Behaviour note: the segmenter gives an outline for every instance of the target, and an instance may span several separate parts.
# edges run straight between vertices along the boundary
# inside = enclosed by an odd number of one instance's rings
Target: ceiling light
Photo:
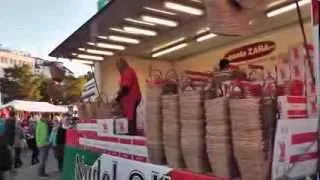
[[[140,40],[132,38],[122,37],[124,36],[118,36],[112,35],[108,37],[110,38],[109,39],[113,41],[128,43],[133,44],[139,44],[140,42]]]
[[[106,51],[91,49],[87,49],[86,52],[91,54],[104,55],[110,56],[114,55],[114,53],[110,51]]]
[[[79,54],[75,53],[71,53],[72,56],[77,56]]]
[[[161,56],[165,54],[167,54],[171,52],[176,51],[185,47],[189,45],[187,43],[183,43],[181,44],[180,44],[176,46],[160,51],[152,54],[152,57],[155,58]]]
[[[97,46],[103,48],[111,49],[120,50],[125,50],[125,46],[112,44],[106,43],[97,43]]]
[[[202,3],[202,1],[200,0],[189,0],[197,3]]]
[[[141,18],[145,21],[161,25],[172,27],[175,27],[179,24],[175,21],[169,20],[167,19],[159,18],[151,16],[143,15]]]
[[[123,33],[131,34],[133,33],[131,33],[119,28],[109,28],[111,31]]]
[[[267,8],[271,8],[279,5],[283,3],[286,3],[288,1],[286,0],[277,0],[279,1],[272,2],[267,5]]]
[[[94,63],[95,62],[82,60],[75,59],[74,58],[71,62],[83,64],[89,65],[93,65]]]
[[[124,26],[124,30],[127,32],[138,35],[154,36],[158,35],[157,34],[157,32],[155,31],[144,29],[134,27],[130,27],[126,26],[125,28]]]
[[[177,39],[161,45],[152,49],[153,53],[155,51],[158,51],[159,50],[175,44],[183,41],[187,38],[183,37],[178,39]]]
[[[86,44],[94,46],[96,44],[92,42],[89,42]]]
[[[85,51],[85,48],[78,48],[79,51]]]
[[[295,2],[290,4],[279,8],[268,12],[267,15],[268,19],[269,18],[285,13],[293,10],[296,9],[296,4]],[[303,6],[306,5],[312,1],[310,0],[300,0],[298,3],[299,6]]]
[[[155,24],[147,22],[142,21],[129,18],[125,18],[125,21],[131,22],[144,25],[155,26]]]
[[[204,35],[197,38],[196,40],[197,42],[201,42],[212,38],[216,37],[217,35],[213,33],[209,33],[209,34]]]
[[[97,36],[97,38],[107,40],[108,38],[109,37],[103,36]]]
[[[199,35],[206,32],[210,31],[210,28],[208,27],[204,27],[206,28],[203,28],[196,32],[197,35]]]
[[[104,60],[104,58],[100,56],[95,56],[82,54],[78,54],[77,57],[83,59],[97,60],[101,60],[100,61]]]
[[[90,42],[87,44],[94,46],[96,46],[102,48],[110,49],[121,50],[125,50],[125,46],[112,44],[106,43],[97,43],[95,44]]]
[[[144,9],[154,12],[160,13],[168,15],[176,15],[176,13],[168,11],[157,9],[149,7],[144,7]]]
[[[204,13],[204,11],[198,8],[193,7],[177,3],[171,2],[165,2],[164,4],[166,8],[182,12],[194,15],[203,15]]]

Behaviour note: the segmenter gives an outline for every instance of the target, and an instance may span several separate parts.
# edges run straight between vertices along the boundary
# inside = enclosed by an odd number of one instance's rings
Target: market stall
[[[11,107],[12,108],[18,111],[31,112],[38,112],[43,113],[47,112],[54,113],[64,113],[68,112],[68,108],[67,107],[54,105],[47,102],[26,101],[23,100],[14,100],[10,102],[1,106],[0,109],[3,109]]]
[[[53,51],[50,55],[56,57],[82,60],[95,63],[96,81],[100,97],[97,102],[87,102],[80,105],[79,109],[82,119],[78,124],[77,129],[68,131],[68,146],[66,150],[64,179],[81,179],[85,176],[119,179],[220,179],[228,179],[240,177],[246,180],[296,178],[311,176],[317,174],[318,152],[318,105],[317,101],[318,71],[318,46],[313,44],[319,40],[312,37],[310,1],[260,1],[255,5],[234,1],[231,6],[225,1],[183,1],[113,0]],[[119,74],[113,62],[121,57],[125,59],[137,75],[142,94],[142,101],[137,109],[138,128],[143,136],[129,136],[121,135],[127,125],[126,118],[113,118],[114,108],[109,102],[118,89]],[[230,63],[227,71],[221,69],[221,59],[227,59]],[[232,22],[233,28],[222,26],[222,21]],[[216,16],[220,16],[221,23],[217,22]],[[239,35],[230,37],[225,34]],[[239,6],[246,10],[240,11]],[[298,15],[295,10],[298,6]]]

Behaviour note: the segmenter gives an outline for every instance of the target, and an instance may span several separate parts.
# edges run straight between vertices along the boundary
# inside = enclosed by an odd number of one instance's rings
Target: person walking
[[[9,180],[9,178],[10,176],[8,171],[11,169],[12,165],[12,158],[10,150],[8,146],[8,143],[5,137],[5,123],[4,116],[5,115],[1,114],[0,123],[0,157],[1,161],[0,162],[0,180]]]
[[[36,143],[39,149],[40,153],[40,162],[38,171],[38,175],[41,177],[48,177],[48,175],[46,173],[46,165],[48,157],[50,147],[49,142],[49,128],[48,126],[49,114],[44,114],[42,118],[38,121],[37,120],[36,133]]]
[[[4,137],[7,143],[10,153],[12,160],[14,159],[14,144],[15,138],[16,132],[15,134],[16,124],[16,114],[14,110],[12,109],[10,109],[9,113],[9,117],[6,119],[5,124],[5,130]],[[10,168],[11,172],[11,173],[15,173],[15,171],[12,165],[13,165],[13,162],[11,165],[12,167]]]
[[[25,138],[24,131],[22,127],[22,125],[20,121],[16,121],[15,134],[14,145],[13,143],[14,151],[14,168],[20,168],[23,164],[23,163],[21,159],[21,150],[24,146],[25,142]]]
[[[62,171],[63,169],[63,160],[64,152],[65,138],[65,134],[66,130],[62,127],[62,122],[58,121],[60,120],[55,120],[54,122],[54,126],[51,132],[49,140],[50,143],[53,147],[56,160],[57,159],[59,171]]]
[[[36,119],[31,116],[29,118],[29,123],[28,132],[26,133],[27,143],[29,148],[32,152],[31,163],[31,165],[35,165],[35,164],[39,163],[39,158],[38,160],[39,154],[39,148],[37,146],[35,137],[36,131]]]

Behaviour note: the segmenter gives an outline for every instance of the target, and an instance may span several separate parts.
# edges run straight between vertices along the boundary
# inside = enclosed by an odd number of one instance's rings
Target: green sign
[[[74,180],[81,179],[80,176],[84,176],[84,174],[87,170],[87,166],[89,167],[93,165],[100,156],[101,154],[96,153],[79,149],[77,148],[66,146],[65,149],[64,161],[63,178],[65,180]]]
[[[112,0],[98,0],[97,4],[98,6],[98,11],[99,11],[111,1]]]

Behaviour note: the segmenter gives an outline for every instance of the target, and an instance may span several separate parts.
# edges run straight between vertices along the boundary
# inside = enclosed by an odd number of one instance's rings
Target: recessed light
[[[217,35],[213,33],[209,33],[209,34],[204,35],[197,38],[197,42],[201,42],[212,38],[216,37]]]
[[[269,18],[285,13],[293,10],[296,9],[296,3],[294,2],[290,4],[279,8],[271,11],[267,12],[267,17]],[[298,5],[301,6],[303,6],[308,4],[312,1],[310,0],[300,0],[299,2],[298,0]]]
[[[106,40],[109,38],[105,36],[97,36],[97,38],[101,39]]]
[[[90,45],[95,46],[102,48],[109,49],[121,50],[125,50],[125,46],[113,44],[107,43],[99,43],[93,44],[95,43],[89,43],[91,44],[87,43]]]
[[[198,15],[199,16],[204,14],[204,11],[198,8],[193,7],[185,5],[179,3],[171,2],[168,1],[164,3],[164,6],[169,9],[178,11],[194,15]]]
[[[175,27],[179,24],[175,21],[174,21],[162,18],[155,17],[151,16],[144,15],[140,17],[145,21],[161,25],[172,27]]]
[[[109,38],[110,40],[114,41],[127,43],[134,44],[139,44],[140,42],[140,40],[132,38],[125,37],[121,36],[110,35]]]
[[[168,42],[152,49],[153,53],[154,52],[167,47],[178,43],[183,41],[187,38],[184,37],[181,37],[181,38]]]
[[[154,12],[160,13],[168,15],[176,15],[176,13],[164,10],[162,10],[154,8],[148,7],[144,7],[144,9]]]
[[[144,25],[155,26],[155,24],[148,22],[138,20],[129,18],[125,18],[125,22],[126,21],[130,22]]]
[[[105,59],[104,58],[100,56],[95,56],[83,54],[78,54],[77,57],[83,59],[97,60],[101,61]]]
[[[114,55],[114,53],[110,51],[106,51],[91,49],[87,49],[86,52],[91,54],[104,55],[110,56]]]
[[[152,30],[145,29],[128,26],[126,26],[125,25],[124,30],[127,32],[138,35],[152,36],[156,36],[157,34],[157,32]]]

